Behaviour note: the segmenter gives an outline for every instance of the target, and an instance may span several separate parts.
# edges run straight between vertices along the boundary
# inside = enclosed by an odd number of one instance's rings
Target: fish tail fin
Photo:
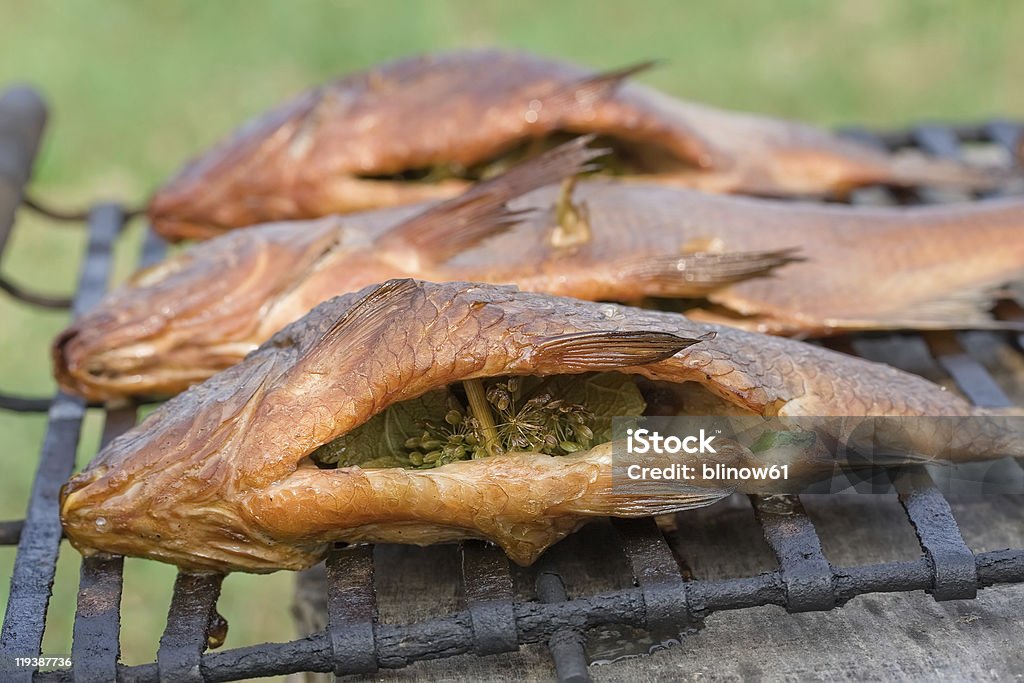
[[[769,329],[774,334],[791,334],[810,329],[826,330],[831,333],[877,330],[908,330],[931,331],[962,330],[985,330],[1024,333],[1024,317],[1013,317],[1014,313],[1004,315],[1001,311],[1001,301],[1020,297],[1017,292],[1000,284],[985,283],[957,290],[936,293],[930,298],[918,298],[895,308],[855,314],[834,310],[825,315],[815,312],[819,317],[816,322],[811,318],[812,312],[775,307],[761,312],[757,310],[757,302],[742,300],[742,307],[747,313],[745,317],[731,316],[728,312],[740,310],[730,289],[710,293],[708,298],[720,307],[717,311],[699,309],[688,314],[694,320],[744,327],[748,329]],[[1013,282],[1015,276],[1009,275],[999,280]]]
[[[643,290],[643,296],[688,297],[702,296],[714,289],[756,277],[763,277],[786,265],[804,260],[796,248],[771,251],[734,252],[723,253],[699,252],[681,256],[654,256],[632,257],[619,263],[617,270],[623,281],[633,283]]]
[[[1024,407],[1018,406],[1007,406],[995,408],[976,408],[974,412],[976,415],[988,417],[1024,417]]]
[[[378,242],[379,249],[400,248],[412,249],[439,263],[523,220],[529,212],[513,210],[506,206],[508,202],[541,187],[556,183],[566,178],[596,169],[592,161],[608,152],[588,146],[595,136],[588,135],[579,137],[513,167],[498,176],[478,183],[459,196],[432,207],[390,229]]]
[[[999,167],[974,165],[919,155],[894,156],[887,165],[881,181],[886,184],[901,187],[915,187],[930,186],[969,191],[978,191],[993,190],[1006,186],[1012,181],[1024,178],[1019,171]]]

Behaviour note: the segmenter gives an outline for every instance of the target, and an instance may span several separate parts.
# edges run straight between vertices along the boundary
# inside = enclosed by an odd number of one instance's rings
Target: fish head
[[[73,477],[62,487],[60,513],[66,536],[85,556],[104,552],[162,560],[193,571],[242,566],[256,572],[279,568],[305,568],[324,552],[325,543],[281,545],[268,539],[255,528],[237,504],[237,493],[246,487],[240,476],[239,459],[256,455],[243,446],[256,407],[273,372],[270,363],[265,358],[247,366],[237,366],[223,373],[223,382],[197,386],[162,405],[134,429],[111,441],[83,471]]]
[[[151,198],[146,212],[157,231],[169,239],[207,239],[235,227],[290,218],[306,218],[291,190],[291,186],[278,171],[296,152],[296,140],[301,138],[304,124],[321,99],[321,90],[312,90],[241,127],[229,138],[187,164]]]
[[[278,224],[230,234],[182,252],[157,265],[136,273],[125,285],[107,295],[97,307],[82,316],[56,338],[52,349],[56,378],[64,391],[98,401],[178,392],[237,362],[264,340],[258,334],[261,316],[304,270],[312,267],[342,239],[343,230],[335,219],[329,218],[299,226]]]

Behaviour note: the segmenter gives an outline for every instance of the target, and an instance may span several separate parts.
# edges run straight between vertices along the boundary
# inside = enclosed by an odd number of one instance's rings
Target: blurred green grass
[[[813,0],[686,2],[672,0],[563,2],[440,0],[410,3],[402,0],[294,2],[285,0],[141,1],[2,0],[0,4],[0,84],[23,80],[38,86],[50,100],[52,116],[31,192],[57,206],[78,207],[104,197],[136,204],[183,161],[249,117],[311,85],[347,71],[410,53],[462,47],[501,46],[526,49],[606,68],[655,57],[663,62],[642,79],[673,94],[722,106],[810,120],[826,125],[856,122],[889,127],[915,120],[972,120],[994,115],[1024,117],[1024,89],[1018,87],[1024,71],[1024,3],[1010,1],[932,0],[824,2]],[[2,264],[5,274],[51,293],[73,289],[84,241],[79,229],[56,226],[22,212]],[[64,314],[36,312],[0,296],[0,387],[35,394],[51,393],[46,344],[66,322]],[[291,637],[289,575],[228,578],[221,606],[231,625],[227,646]],[[173,569],[130,559],[126,567],[122,652],[126,662],[152,661],[166,611]],[[42,418],[0,414],[1,463],[6,473],[0,480],[0,518],[22,517],[44,427]],[[78,556],[64,546],[44,651],[52,655],[69,652]],[[139,226],[134,226],[118,249],[116,281],[128,274],[139,244]],[[100,417],[90,414],[78,459],[83,464],[96,450]],[[14,551],[0,548],[0,577],[9,577]],[[6,603],[7,580],[0,578],[0,603]]]

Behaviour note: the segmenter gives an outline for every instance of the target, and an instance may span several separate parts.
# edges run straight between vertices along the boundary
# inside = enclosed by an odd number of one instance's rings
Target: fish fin
[[[639,63],[598,73],[572,83],[560,97],[568,98],[575,103],[582,103],[587,104],[613,93],[624,81],[655,66],[660,62],[656,60],[648,60]]]
[[[375,287],[351,306],[332,324],[325,330],[316,343],[312,345],[306,355],[308,360],[305,369],[314,373],[325,371],[321,364],[328,360],[324,355],[332,356],[336,353],[330,346],[343,334],[352,334],[347,345],[352,348],[357,348],[366,344],[374,335],[379,334],[382,325],[390,325],[394,323],[396,311],[408,307],[408,296],[422,286],[420,282],[410,278],[389,280]]]
[[[909,155],[894,156],[889,162],[886,169],[887,175],[880,181],[886,184],[901,187],[914,187],[929,186],[978,191],[993,190],[1008,184],[1021,177],[1021,171],[1001,167],[973,165],[929,156]]]
[[[979,407],[974,409],[975,414],[988,417],[1024,417],[1024,407],[1018,406],[1008,406],[1004,407],[989,407],[983,408]]]
[[[908,303],[904,308],[887,311],[878,316],[864,319],[846,319],[840,318],[827,320],[830,327],[843,327],[851,329],[911,329],[932,330],[955,329],[974,329],[1024,331],[1024,320],[1000,320],[993,317],[991,311],[997,301],[1005,295],[1005,289],[998,285],[987,285],[947,293],[928,300]]]
[[[411,249],[430,258],[433,262],[442,262],[483,240],[522,221],[531,212],[508,209],[507,202],[541,187],[556,183],[568,177],[597,169],[591,162],[608,151],[588,147],[594,136],[585,134],[513,167],[498,176],[478,183],[460,195],[428,209],[390,229],[377,243],[378,249],[401,248]]]
[[[550,337],[541,341],[535,348],[535,353],[541,355],[544,361],[564,370],[593,371],[638,366],[667,359],[686,347],[714,338],[714,333],[708,333],[699,338],[688,338],[665,332],[612,330],[605,331],[574,333]]]
[[[1024,332],[1024,321],[1004,321],[991,318],[973,319],[923,319],[916,317],[901,318],[891,317],[872,319],[839,319],[829,318],[823,326],[832,332],[843,331],[902,330],[936,331],[947,330],[979,330],[1009,332]]]
[[[642,288],[645,296],[690,297],[699,296],[717,288],[744,280],[768,275],[778,268],[804,259],[797,255],[798,248],[772,251],[732,252],[724,253],[698,252],[681,256],[646,256],[627,259],[617,265],[619,275],[625,281]]]
[[[574,500],[568,501],[559,507],[565,511],[588,515],[620,517],[643,517],[680,512],[686,510],[709,506],[731,495],[735,487],[711,488],[661,480],[628,478],[623,468],[623,472],[613,475],[613,480],[622,479],[609,486],[597,488]]]
[[[993,317],[991,311],[998,301],[1007,298],[1006,286],[986,284],[953,292],[943,292],[929,299],[910,301],[898,308],[860,313],[845,313],[841,310],[831,310],[826,314],[818,310],[785,309],[745,296],[741,290],[726,289],[710,293],[707,298],[716,306],[711,309],[698,309],[687,312],[687,316],[694,320],[757,330],[773,334],[796,335],[803,331],[813,334],[878,330],[946,330],[969,329],[1003,331],[1024,331],[1024,320],[1004,320]]]

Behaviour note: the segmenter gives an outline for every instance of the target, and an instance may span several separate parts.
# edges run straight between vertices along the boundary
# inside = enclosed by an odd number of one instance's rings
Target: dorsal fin
[[[557,102],[559,98],[572,98],[570,103],[583,104],[590,104],[613,93],[626,80],[637,74],[648,70],[659,63],[655,60],[650,60],[600,73],[579,80],[572,83],[559,94],[552,98],[547,99],[547,103]]]
[[[421,257],[440,263],[483,240],[521,221],[528,212],[511,210],[506,206],[509,201],[544,186],[556,183],[567,177],[595,169],[590,162],[607,151],[588,147],[594,136],[579,137],[515,166],[498,176],[478,183],[457,197],[444,202],[410,218],[387,231],[377,242],[377,249],[414,249]]]
[[[537,344],[535,352],[541,355],[545,361],[565,370],[583,371],[610,370],[643,365],[663,360],[692,345],[711,339],[715,336],[713,332],[698,338],[689,338],[665,332],[608,330],[565,334],[548,338]]]
[[[419,282],[410,278],[389,280],[377,286],[349,308],[330,326],[310,348],[306,355],[308,371],[317,372],[321,370],[319,363],[324,361],[325,357],[333,354],[331,347],[340,335],[351,332],[349,346],[355,348],[367,343],[373,335],[379,332],[381,323],[393,324],[396,309],[409,306],[408,295],[421,286]]]

